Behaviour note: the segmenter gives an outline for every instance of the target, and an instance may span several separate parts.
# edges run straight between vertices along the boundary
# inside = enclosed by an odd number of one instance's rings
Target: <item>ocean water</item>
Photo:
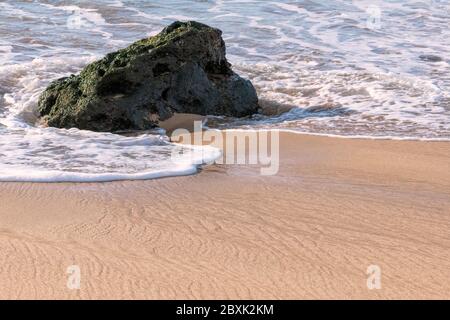
[[[124,179],[142,179],[195,173],[200,163],[209,161],[218,156],[218,151],[212,148],[201,149],[185,147],[184,154],[194,153],[196,158],[176,163],[171,160],[171,153],[180,146],[172,144],[161,130],[133,136],[44,128],[37,123],[36,108],[38,96],[51,80],[77,72],[90,62],[140,39],[157,33],[165,26],[176,20],[196,20],[221,29],[227,45],[228,58],[238,73],[252,80],[265,108],[291,109],[283,114],[275,112],[246,119],[209,117],[208,126],[222,128],[276,128],[305,133],[357,137],[433,140],[450,140],[450,2],[442,0],[407,1],[399,0],[366,0],[295,1],[232,0],[76,1],[0,1],[0,181],[104,181]]]

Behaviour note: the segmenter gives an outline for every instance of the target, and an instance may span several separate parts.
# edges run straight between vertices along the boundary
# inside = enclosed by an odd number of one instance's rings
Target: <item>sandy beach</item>
[[[45,299],[114,299],[118,298],[171,299],[303,299],[450,298],[450,142],[436,142],[342,139],[287,133],[281,133],[280,170],[276,176],[261,176],[254,166],[213,165],[206,167],[197,175],[153,180],[87,184],[56,184],[0,183],[0,299]],[[368,290],[366,270],[371,264],[381,267],[381,289]],[[80,266],[81,286],[79,290],[69,290],[67,268],[72,265]]]

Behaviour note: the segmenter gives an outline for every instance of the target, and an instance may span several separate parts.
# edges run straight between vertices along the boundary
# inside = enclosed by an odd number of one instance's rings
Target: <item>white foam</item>
[[[0,133],[5,138],[0,141],[0,181],[57,182],[84,182],[155,178],[169,176],[190,174],[195,173],[200,165],[211,162],[220,156],[220,150],[211,147],[183,146],[170,143],[164,135],[152,134],[147,134],[136,137],[127,137],[106,133],[96,133],[74,129],[67,130],[50,128],[37,128],[29,127],[24,130],[17,129],[11,130],[0,129]]]
[[[24,121],[24,114],[33,113],[36,107],[38,96],[50,81],[83,66],[97,57],[87,56],[87,57],[35,59],[26,63],[0,66],[0,83],[3,89],[12,91],[3,95],[3,102],[7,109],[6,113],[0,116],[0,181],[55,182],[85,182],[146,179],[192,174],[204,163],[208,163],[221,155],[217,149],[207,147],[182,146],[183,155],[174,157],[173,153],[181,147],[171,143],[162,131],[131,137],[106,133],[98,133],[74,129],[69,130],[37,127]]]
[[[49,4],[42,3],[41,5],[50,9],[55,10],[61,10],[66,12],[75,14],[79,14],[84,18],[85,18],[96,25],[100,26],[102,25],[106,25],[107,23],[103,17],[98,11],[97,9],[92,9],[84,8],[74,5],[70,5],[68,6],[64,5],[60,6]]]
[[[173,169],[124,174],[110,173],[93,174],[85,173],[74,173],[51,170],[46,171],[36,170],[32,171],[28,168],[20,168],[16,169],[12,167],[0,169],[0,181],[7,182],[59,183],[64,182],[82,183],[93,182],[107,182],[129,180],[144,180],[168,177],[191,175],[197,172],[197,167],[193,165],[190,166],[173,168]]]
[[[279,129],[290,132],[347,138],[450,141],[450,60],[448,18],[449,4],[441,2],[433,4],[383,0],[323,1],[290,2],[282,1],[233,0],[208,2],[180,0],[175,7],[162,0],[134,4],[118,0],[111,0],[104,4],[46,4],[36,2],[0,3],[0,19],[6,19],[14,32],[0,33],[0,180],[53,182],[74,181],[106,181],[128,179],[144,179],[194,173],[203,162],[218,155],[215,149],[187,147],[186,158],[174,160],[171,155],[179,146],[169,142],[162,131],[136,137],[127,137],[76,130],[63,130],[36,127],[34,123],[38,96],[51,80],[77,72],[88,63],[136,39],[156,33],[173,20],[198,20],[222,29],[227,44],[228,56],[237,72],[251,79],[258,91],[263,104],[277,104],[294,106],[290,112],[268,117],[259,115],[249,119],[219,119],[216,127],[223,129]],[[54,26],[63,26],[74,12],[81,16],[90,26],[80,31],[62,27],[54,36]],[[369,5],[381,8],[381,28],[374,30],[367,27]],[[442,61],[434,62],[420,60],[420,55],[437,55]]]
[[[109,4],[108,5],[108,6],[122,8],[125,6],[123,2],[119,0],[117,0]]]
[[[254,64],[233,64],[246,75],[257,85],[260,97],[264,100],[297,107],[290,112],[279,117],[262,120],[252,124],[260,126],[296,127],[298,131],[307,131],[344,136],[379,136],[388,137],[395,136],[421,139],[450,138],[450,113],[441,102],[448,98],[448,92],[439,87],[431,79],[416,77],[406,74],[396,74],[379,71],[357,71],[349,69],[336,71],[315,71],[315,65],[310,66],[302,61],[289,60],[286,64],[278,62]],[[236,121],[228,124],[231,126],[240,124]],[[244,125],[252,125],[250,120]],[[293,68],[294,63],[299,67]]]
[[[23,18],[31,18],[35,19],[40,17],[36,15],[31,13],[32,12],[27,12],[18,8],[15,6],[8,3],[2,2],[0,4],[0,11],[2,11],[2,15],[11,16],[17,16]]]
[[[435,142],[446,142],[450,141],[450,138],[428,138],[413,136],[410,137],[408,136],[380,135],[381,136],[365,135],[340,135],[336,134],[316,133],[309,132],[297,130],[281,129],[277,129],[281,132],[294,133],[294,134],[307,135],[328,137],[332,138],[347,139],[351,139],[374,140],[383,140],[406,141],[412,141]]]

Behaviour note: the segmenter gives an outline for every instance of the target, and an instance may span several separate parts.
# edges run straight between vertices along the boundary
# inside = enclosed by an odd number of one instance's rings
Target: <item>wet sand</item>
[[[133,298],[156,299],[300,299],[450,298],[450,143],[401,141],[352,140],[282,133],[280,170],[277,176],[260,176],[258,167],[250,166],[214,165],[206,167],[197,175],[146,181],[132,181],[92,184],[54,184],[0,183],[0,298],[89,299]],[[370,264],[381,267],[381,290],[368,290],[366,269]],[[72,265],[80,266],[81,286],[79,290],[69,290],[67,268]]]

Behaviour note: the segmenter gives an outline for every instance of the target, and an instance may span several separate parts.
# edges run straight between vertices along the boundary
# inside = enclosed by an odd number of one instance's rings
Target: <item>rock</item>
[[[258,99],[253,85],[233,72],[226,58],[225,44],[221,36],[221,31],[191,20],[190,22],[176,22],[167,27],[159,35],[138,41],[126,48],[107,55],[102,59],[90,64],[82,70],[80,74],[56,80],[49,85],[39,98],[38,107],[40,114],[49,126],[64,128],[77,128],[95,131],[112,132],[122,130],[143,130],[155,127],[161,121],[168,119],[175,113],[187,113],[203,115],[219,115],[239,117],[250,115],[258,112]]]

